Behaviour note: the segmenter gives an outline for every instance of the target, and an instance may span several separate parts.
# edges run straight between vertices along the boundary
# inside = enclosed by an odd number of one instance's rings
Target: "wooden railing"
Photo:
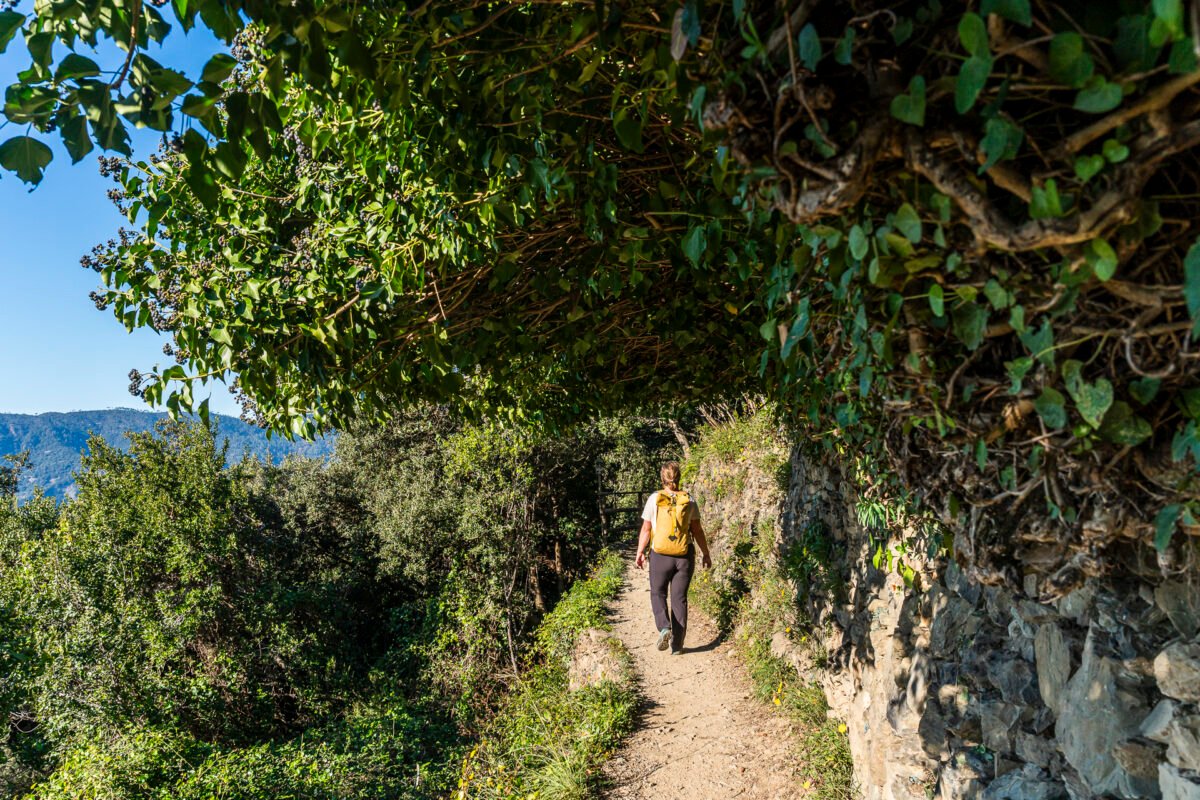
[[[640,516],[649,497],[656,489],[636,491],[597,491],[600,518],[603,532],[606,538],[614,532],[620,533],[616,526],[627,526],[630,533],[635,533],[640,526]]]

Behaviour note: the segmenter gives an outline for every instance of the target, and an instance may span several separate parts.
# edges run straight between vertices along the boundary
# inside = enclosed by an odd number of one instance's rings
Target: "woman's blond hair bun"
[[[673,491],[678,491],[681,477],[681,469],[678,462],[671,461],[666,463],[661,468],[660,475],[663,487]]]

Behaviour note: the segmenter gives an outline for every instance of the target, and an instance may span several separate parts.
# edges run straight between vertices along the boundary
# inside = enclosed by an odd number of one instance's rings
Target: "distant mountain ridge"
[[[74,486],[73,473],[80,467],[80,456],[91,434],[98,435],[114,446],[127,448],[125,433],[151,430],[158,421],[167,418],[166,414],[123,408],[101,410],[43,413],[34,415],[0,413],[0,456],[29,450],[31,466],[21,485],[21,496],[28,496],[36,485],[47,494],[61,498],[72,493]],[[322,457],[332,452],[334,436],[310,442],[290,442],[279,437],[268,440],[266,432],[237,418],[214,414],[219,438],[229,442],[229,459],[238,461],[247,453],[277,463],[289,456]]]

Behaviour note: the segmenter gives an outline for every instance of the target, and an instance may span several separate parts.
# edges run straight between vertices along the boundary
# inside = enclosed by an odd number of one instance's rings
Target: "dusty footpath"
[[[612,610],[612,629],[633,655],[644,699],[638,727],[604,770],[611,783],[607,800],[733,800],[779,800],[801,796],[793,773],[795,742],[789,721],[752,697],[751,688],[743,666],[736,660],[731,642],[720,640],[715,625],[691,606],[687,640],[680,656],[656,649],[656,637],[650,608],[647,572],[635,568],[629,558],[625,585]]]

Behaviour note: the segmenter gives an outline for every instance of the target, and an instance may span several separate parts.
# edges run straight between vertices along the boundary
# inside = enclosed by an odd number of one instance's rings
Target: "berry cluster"
[[[99,171],[101,176],[115,179],[119,179],[121,171],[123,170],[125,162],[122,158],[114,156],[99,156],[97,160],[99,167]]]
[[[132,368],[128,374],[129,381],[130,381],[128,389],[130,394],[135,397],[143,398],[145,389],[144,386],[149,378],[142,373],[136,368]]]

